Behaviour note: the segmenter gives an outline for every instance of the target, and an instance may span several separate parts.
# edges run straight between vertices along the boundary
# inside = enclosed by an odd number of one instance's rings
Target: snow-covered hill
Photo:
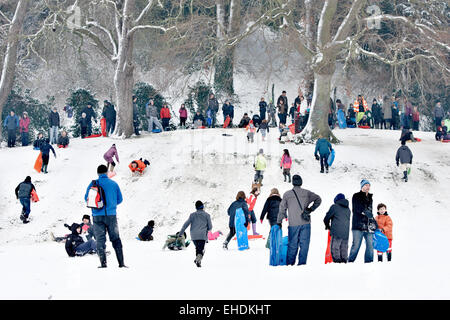
[[[205,130],[181,130],[153,135],[146,134],[127,140],[105,138],[87,139],[72,139],[68,149],[58,149],[56,159],[51,155],[48,174],[38,174],[32,168],[38,153],[30,148],[0,149],[0,273],[4,275],[0,299],[26,298],[53,299],[77,298],[164,299],[370,299],[448,299],[450,283],[447,233],[450,226],[448,187],[450,182],[450,145],[435,142],[433,133],[417,132],[423,141],[409,145],[414,155],[412,172],[408,183],[402,182],[400,170],[395,166],[395,154],[399,144],[400,131],[350,129],[333,131],[343,142],[336,146],[336,160],[328,175],[319,173],[319,164],[313,157],[314,145],[278,144],[278,131],[272,128],[266,141],[262,142],[259,134],[255,144],[248,144],[243,129],[209,129]],[[254,172],[252,162],[260,147],[268,157],[268,168],[264,175],[262,193],[256,204],[255,211],[258,219],[271,188],[276,187],[283,193],[291,188],[290,184],[284,183],[279,164],[283,149],[288,148],[294,159],[292,174],[297,173],[303,177],[303,186],[322,196],[322,205],[312,214],[312,234],[307,266],[269,267],[269,249],[264,248],[265,240],[250,241],[250,250],[243,252],[237,250],[235,242],[230,243],[228,252],[221,248],[224,236],[207,244],[202,268],[195,267],[193,245],[183,252],[161,251],[166,235],[176,233],[194,208],[195,200],[202,200],[212,217],[213,229],[227,233],[228,217],[226,211],[240,189],[249,193]],[[326,234],[322,220],[337,193],[344,193],[348,199],[359,190],[359,182],[364,178],[370,181],[375,205],[384,202],[394,223],[393,262],[364,264],[362,254],[365,247],[364,242],[355,264],[324,264]],[[113,142],[117,145],[120,161],[115,179],[121,187],[125,201],[118,208],[119,226],[124,247],[125,263],[131,267],[125,270],[119,269],[110,242],[106,245],[113,254],[108,258],[109,269],[98,271],[98,257],[68,258],[62,244],[50,241],[50,231],[59,236],[66,233],[65,223],[80,222],[82,215],[90,213],[83,200],[87,185],[95,178],[97,165],[104,163],[103,155]],[[23,225],[19,219],[21,207],[14,195],[14,189],[27,175],[31,176],[41,200],[32,206],[32,223]],[[150,219],[156,220],[155,241],[148,243],[136,241],[135,236]],[[140,157],[148,159],[151,164],[143,177],[132,177],[128,167],[129,162]],[[258,231],[267,236],[270,228],[266,221],[261,225],[258,220]],[[236,290],[237,284],[246,284],[248,290]],[[282,233],[287,234],[286,222]]]

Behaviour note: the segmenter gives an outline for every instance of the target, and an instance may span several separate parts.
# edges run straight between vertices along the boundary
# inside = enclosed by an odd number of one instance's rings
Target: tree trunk
[[[114,133],[119,136],[129,137],[134,133],[133,122],[132,92],[134,83],[134,66],[133,62],[134,34],[129,35],[128,33],[131,28],[133,12],[135,7],[135,0],[127,0],[124,5],[122,29],[119,42],[118,56],[114,79],[115,92],[117,101],[117,121],[116,128]]]
[[[220,54],[217,59],[215,64],[214,83],[215,88],[217,93],[231,97],[234,93],[233,79],[234,63],[234,47],[225,49],[224,54]]]
[[[339,141],[333,134],[328,125],[328,116],[330,108],[331,78],[332,80],[333,73],[329,74],[322,74],[314,73],[314,92],[310,110],[310,116],[307,125],[301,134],[302,138],[305,142],[311,142],[321,136],[328,139],[333,143],[338,143]]]
[[[17,53],[19,42],[19,37],[21,33],[26,12],[29,0],[20,0],[17,5],[15,13],[8,32],[7,40],[7,44],[0,82],[0,116],[2,115],[3,109],[6,103],[14,82],[17,58]],[[0,130],[0,141],[2,138],[2,130]]]

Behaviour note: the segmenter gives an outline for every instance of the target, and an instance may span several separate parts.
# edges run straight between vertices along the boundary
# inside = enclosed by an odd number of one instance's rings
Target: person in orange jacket
[[[143,162],[141,157],[139,160],[135,160],[130,163],[129,166],[129,167],[132,172],[132,173],[137,172],[141,174],[141,175],[143,174],[146,167],[150,164],[148,160],[143,160]]]
[[[170,110],[167,105],[167,103],[164,103],[162,109],[161,107],[160,115],[164,131],[167,131],[169,127],[170,117],[171,119]]]
[[[392,255],[392,250],[393,228],[393,224],[392,220],[388,214],[386,209],[386,205],[382,203],[380,203],[377,207],[377,217],[375,218],[378,225],[378,228],[385,234],[389,241],[389,247],[387,251],[387,257],[388,261],[391,261]],[[378,261],[382,263],[383,257],[383,253],[379,251],[377,251],[378,257]]]
[[[368,105],[366,101],[362,95],[358,95],[358,97],[356,101],[354,102],[353,106],[354,112],[355,112],[357,116],[356,120],[357,124],[362,118],[365,113],[368,109]]]

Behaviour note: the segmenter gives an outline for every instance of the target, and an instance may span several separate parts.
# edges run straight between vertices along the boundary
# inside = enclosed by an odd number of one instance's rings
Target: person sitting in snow
[[[88,253],[91,254],[95,254],[97,245],[96,241],[92,239],[85,241],[82,236],[79,235],[82,233],[82,226],[74,222],[70,228],[72,232],[67,238],[65,244],[65,249],[69,257],[82,256]]]
[[[146,226],[142,229],[138,236],[138,238],[142,241],[150,241],[154,239],[152,235],[154,227],[154,221],[152,220],[150,220]]]
[[[68,146],[69,142],[69,138],[66,131],[64,129],[61,133],[61,134],[58,139],[58,147],[61,148],[66,148]]]
[[[279,142],[283,144],[287,142],[289,142],[293,141],[293,135],[288,126],[282,123],[280,123],[279,128],[280,133]]]
[[[439,126],[437,127],[437,131],[435,135],[435,139],[438,141],[440,141],[444,140],[445,136],[447,136],[448,132],[448,129],[446,125],[445,127],[445,122],[443,121],[441,121],[441,126]]]
[[[358,126],[370,126],[370,123],[368,118],[367,115],[364,114],[361,119],[358,123]]]
[[[143,175],[145,168],[150,165],[149,161],[147,160],[143,160],[143,162],[141,157],[139,160],[133,160],[129,165],[129,167],[132,173],[138,172],[140,175]]]
[[[90,220],[90,216],[86,214],[82,216],[82,223],[81,221],[80,225],[82,229],[81,234],[86,236],[87,241],[88,241],[92,239],[95,239],[95,235],[93,230],[93,226]],[[70,234],[70,233],[62,237],[55,237],[53,233],[51,231],[50,235],[53,241],[60,242],[65,242]],[[71,231],[71,226],[67,224],[63,225]]]
[[[205,126],[205,120],[204,116],[199,112],[201,111],[197,111],[195,115],[194,114],[193,123],[195,128],[199,128],[200,127]]]
[[[251,120],[247,113],[244,113],[244,115],[240,122],[238,126],[240,128],[246,128],[250,121]]]
[[[168,235],[168,237],[162,249],[169,248],[167,249],[174,250],[181,250],[189,246],[190,242],[189,240],[186,240],[187,236],[185,232],[184,232],[180,237],[178,232],[174,235]]]
[[[413,157],[413,155],[410,149],[406,145],[406,141],[402,139],[401,143],[401,147],[397,150],[396,157],[396,163],[398,167],[401,163],[401,172],[402,170],[404,175],[402,179],[404,179],[406,183],[408,180],[408,172],[410,171]]]
[[[402,127],[401,136],[399,140],[402,141],[410,141],[414,142],[416,141],[413,135],[412,130],[408,128]]]

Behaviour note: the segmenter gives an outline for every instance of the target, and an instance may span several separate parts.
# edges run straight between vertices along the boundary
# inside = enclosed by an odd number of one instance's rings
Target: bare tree
[[[297,33],[297,50],[309,61],[314,74],[314,91],[309,120],[307,125],[301,134],[304,140],[309,141],[313,140],[320,136],[329,137],[333,142],[338,142],[328,126],[328,116],[330,109],[331,80],[336,68],[336,63],[340,57],[344,56],[346,63],[356,60],[360,54],[376,59],[391,66],[396,66],[418,60],[426,60],[437,65],[444,74],[449,74],[448,59],[449,48],[448,41],[448,30],[438,30],[434,27],[426,25],[403,16],[383,15],[368,16],[364,6],[368,2],[363,0],[357,0],[346,2],[347,6],[341,4],[345,1],[329,0],[315,2],[321,6],[318,22],[316,36],[312,41],[306,32],[307,28],[300,28],[292,13],[295,9],[292,2],[284,14],[287,18],[289,28]],[[408,47],[401,47],[401,55],[397,53],[391,58],[386,55],[386,51],[377,52],[364,49],[360,42],[364,35],[368,34],[372,30],[368,26],[368,21],[373,23],[374,19],[384,19],[401,22],[405,26],[404,33],[411,35],[419,33],[420,37],[413,42],[409,42]],[[404,37],[398,37],[397,42],[404,41]],[[423,9],[427,4],[422,4]]]
[[[158,6],[163,7],[162,2],[155,0],[149,0],[141,10],[137,10],[136,0],[97,0],[82,4],[75,1],[70,10],[64,10],[60,7],[52,7],[59,23],[66,25],[76,12],[78,5],[82,6],[79,12],[86,18],[80,24],[72,23],[68,27],[73,33],[91,41],[95,46],[114,66],[115,71],[113,80],[118,111],[117,123],[115,132],[117,136],[130,137],[133,133],[133,121],[132,92],[134,84],[134,76],[135,66],[133,54],[134,50],[134,39],[137,32],[141,30],[154,30],[165,33],[176,29],[176,23],[182,9],[183,0],[179,0],[179,9],[168,19],[160,24],[151,24],[146,22],[147,15]]]
[[[6,20],[9,27],[6,40],[6,50],[3,61],[2,72],[0,80],[0,115],[2,114],[4,106],[12,89],[14,81],[17,58],[17,53],[20,41],[20,37],[22,33],[23,25],[29,0],[19,0],[12,20],[9,20],[3,12],[1,12],[1,16]],[[2,136],[2,132],[0,129],[0,140]]]

